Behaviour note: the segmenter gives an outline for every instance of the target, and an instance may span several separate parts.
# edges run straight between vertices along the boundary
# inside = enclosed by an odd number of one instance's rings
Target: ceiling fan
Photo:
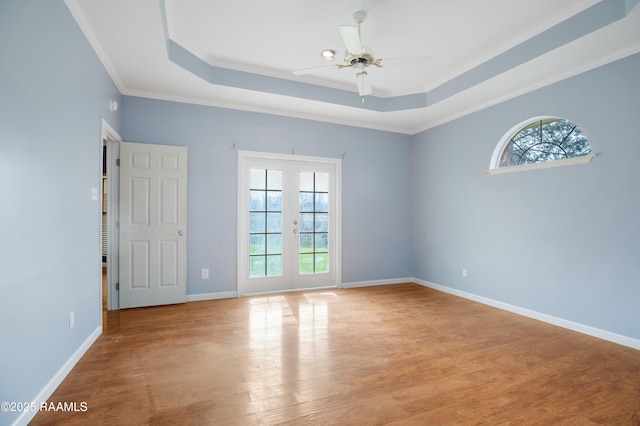
[[[370,66],[382,68],[381,58],[376,58],[373,49],[361,44],[361,25],[367,17],[367,12],[363,10],[353,12],[353,17],[357,26],[347,25],[343,25],[339,27],[341,35],[347,49],[345,53],[343,64],[316,67],[294,70],[293,75],[305,75],[332,68],[334,69],[353,68],[356,72],[356,77],[358,92],[364,101],[364,97],[373,93],[372,88],[366,68]],[[421,57],[389,58],[395,60],[401,59],[408,60],[411,65],[422,65],[428,63],[432,57],[422,56]]]

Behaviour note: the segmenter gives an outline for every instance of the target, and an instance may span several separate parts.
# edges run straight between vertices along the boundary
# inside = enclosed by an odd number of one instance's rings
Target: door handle
[[[178,234],[179,236],[183,236],[184,234],[184,232],[181,228],[179,231],[178,229]]]

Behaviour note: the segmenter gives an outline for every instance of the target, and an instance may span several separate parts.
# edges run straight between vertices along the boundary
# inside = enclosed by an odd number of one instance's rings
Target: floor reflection
[[[298,295],[279,295],[251,298],[249,306],[249,337],[247,358],[249,364],[245,378],[250,390],[250,400],[259,401],[259,395],[271,394],[276,395],[281,394],[283,382],[289,384],[287,398],[294,398],[298,403],[313,397],[313,387],[308,384],[327,376],[331,370],[329,358],[330,345],[329,326],[329,301],[336,296],[334,292],[305,293],[301,299]]]
[[[282,326],[284,313],[290,314],[290,309],[286,300],[285,296],[272,296],[252,299],[250,302],[249,335],[250,335],[249,346],[252,350],[281,348],[282,344]]]

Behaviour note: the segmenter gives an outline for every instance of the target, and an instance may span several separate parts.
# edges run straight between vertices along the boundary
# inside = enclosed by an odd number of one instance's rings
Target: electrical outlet
[[[73,329],[75,325],[75,316],[74,312],[70,312],[69,315],[69,329]]]
[[[467,278],[468,276],[468,271],[465,267],[463,270],[462,268],[462,276],[463,278]]]
[[[201,271],[201,278],[204,279],[208,279],[209,277],[209,269],[207,268],[203,268]]]

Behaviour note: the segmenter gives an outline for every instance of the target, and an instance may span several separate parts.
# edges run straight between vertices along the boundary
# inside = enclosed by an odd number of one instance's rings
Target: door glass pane
[[[329,214],[330,204],[329,191],[329,173],[301,172],[299,178],[300,183],[299,190],[299,210],[298,214],[299,220],[299,274],[325,273],[329,272]]]
[[[329,271],[328,264],[328,255],[325,253],[317,253],[315,256],[315,272],[318,273],[325,273]]]
[[[265,276],[265,256],[250,256],[250,277],[254,277]]]
[[[300,237],[300,244],[299,251],[300,253],[304,253],[313,252],[314,244],[313,238],[313,234],[301,234]]]
[[[313,192],[307,193],[300,192],[300,197],[299,210],[302,212],[313,212],[314,210],[314,196]]]
[[[264,249],[265,251],[265,243],[263,234],[255,234],[250,236],[250,255],[256,255],[265,254]]]
[[[271,255],[267,257],[267,276],[277,276],[282,275],[282,255]]]
[[[249,236],[250,240],[249,259],[250,269],[249,274],[251,278],[270,276],[281,276],[283,272],[282,247],[282,231],[283,227],[282,204],[282,170],[258,169],[252,168],[250,178],[249,205]]]
[[[315,196],[315,206],[314,211],[319,212],[328,212],[329,204],[329,197],[328,193],[316,193]]]
[[[266,189],[266,176],[265,169],[253,169],[253,167],[250,171],[250,189]]]
[[[282,229],[282,213],[266,213],[267,219],[267,233],[281,233]]]
[[[300,172],[300,191],[310,191],[310,192],[314,191],[314,173],[312,172]]]
[[[328,214],[324,213],[317,213],[315,216],[315,232],[328,232]]]
[[[250,190],[250,201],[249,205],[250,211],[264,211],[266,206],[265,197],[265,191],[259,190]]]
[[[282,234],[269,234],[267,238],[267,254],[282,254]]]
[[[320,192],[329,192],[329,174],[327,173],[315,173],[315,191]]]
[[[300,232],[313,232],[314,228],[314,217],[313,213],[301,213],[300,216],[300,226],[299,228]]]
[[[318,252],[328,252],[328,234],[324,233],[316,233],[315,236],[315,250]]]
[[[309,274],[314,272],[314,254],[300,254],[299,259],[299,270],[300,274]]]
[[[249,216],[250,222],[250,233],[254,233],[265,232],[265,214],[261,212],[259,213],[251,212]]]
[[[266,194],[267,199],[266,202],[266,211],[282,211],[282,191],[267,191]]]
[[[267,183],[266,188],[270,190],[282,190],[282,170],[267,170]]]

